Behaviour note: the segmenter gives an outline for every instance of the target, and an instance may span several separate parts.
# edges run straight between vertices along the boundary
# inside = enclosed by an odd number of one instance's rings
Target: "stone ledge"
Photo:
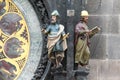
[[[119,69],[120,65],[120,60],[107,59],[103,60],[96,59],[92,59],[91,61],[90,59],[90,65],[89,63],[90,67],[90,72],[88,76],[88,80],[120,80],[120,75],[119,77],[120,71],[120,67]]]

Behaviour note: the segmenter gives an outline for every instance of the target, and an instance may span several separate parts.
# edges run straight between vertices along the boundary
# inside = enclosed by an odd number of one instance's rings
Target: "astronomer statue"
[[[66,37],[67,39],[67,34],[65,34],[64,27],[63,25],[58,23],[58,18],[59,20],[60,16],[57,10],[54,10],[51,14],[51,18],[50,23],[47,27],[46,29],[42,29],[42,32],[46,34],[47,36],[48,42],[47,40],[48,55],[49,60],[53,63],[53,65],[52,69],[56,70],[62,68],[63,67],[61,63],[62,59],[63,61],[64,56],[64,52],[67,48]]]

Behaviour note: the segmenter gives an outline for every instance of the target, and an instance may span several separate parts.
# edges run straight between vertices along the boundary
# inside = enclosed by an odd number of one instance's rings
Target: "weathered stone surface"
[[[91,13],[100,15],[111,14],[112,14],[113,5],[113,1],[115,0],[104,0],[106,1],[102,0],[95,0],[97,1],[91,0],[87,0],[86,3],[86,9]],[[109,6],[109,7],[108,8],[108,6]]]
[[[90,64],[90,72],[88,76],[88,80],[98,80],[98,67],[99,67],[98,63],[99,65],[98,60],[94,59],[96,60],[91,60],[89,64]]]
[[[55,73],[54,76],[54,80],[66,80],[66,73]]]
[[[115,15],[119,15],[120,13],[120,4],[119,6],[120,2],[119,0],[113,0],[113,14]]]
[[[120,35],[114,34],[109,34],[108,39],[107,45],[108,53],[108,58],[111,59],[120,59],[120,44],[119,39],[120,41]]]
[[[118,59],[120,58],[119,53],[119,48],[120,30],[119,25],[120,27],[119,21],[120,23],[120,12],[117,10],[120,9],[120,6],[117,4],[120,3],[120,1],[116,0],[108,0],[102,1],[104,0],[100,0],[92,1],[94,0],[89,1],[87,0],[86,6],[86,10],[88,10],[90,14],[89,20],[88,22],[88,26],[91,28],[95,27],[93,26],[98,26],[102,29],[100,33],[97,33],[101,35],[97,36],[99,35],[94,36],[91,40],[91,49],[90,47],[91,52],[91,58],[102,59],[107,58],[114,59]],[[97,9],[96,11],[92,11],[96,9]],[[92,56],[92,54],[93,54],[95,55]],[[99,7],[98,9],[96,8]],[[95,49],[94,47],[95,45]]]
[[[75,79],[78,80],[87,80],[87,77],[89,73],[89,69],[87,69],[83,67],[84,68],[78,68],[78,70],[75,70]]]
[[[34,75],[34,73],[38,65],[40,59],[42,46],[42,38],[40,28],[40,24],[37,17],[35,12],[34,11],[33,7],[31,5],[28,0],[13,0],[20,10],[24,16],[25,19],[27,23],[30,34],[30,38],[31,42],[30,51],[29,55],[28,60],[25,67],[23,71],[18,79],[19,80],[31,80]]]
[[[107,33],[108,29],[108,22],[107,24],[108,20],[109,17],[105,15],[100,16],[102,15],[93,15],[92,13],[88,20],[88,25],[90,29],[96,26],[97,26],[101,28],[101,33],[103,34]]]
[[[94,59],[90,60],[90,73],[88,77],[88,80],[120,80],[120,75],[119,77],[120,71],[120,67],[119,69],[120,64],[120,60],[113,60],[107,59],[103,60]]]
[[[100,35],[99,34],[95,35],[95,36],[91,38],[90,50],[91,54],[90,55],[92,59],[105,59],[106,57],[106,35]]]
[[[119,15],[108,15],[110,14],[106,15],[97,15],[91,14],[91,16],[89,18],[88,25],[90,28],[90,29],[96,26],[101,27],[102,31],[101,30],[102,34],[112,33],[115,34],[113,33],[118,33],[119,31]]]
[[[102,35],[102,40],[101,38],[99,45],[96,41],[99,36],[94,36],[91,40],[91,46],[93,46],[98,44],[98,46],[96,48],[94,56],[91,56],[91,58],[95,58],[90,61],[90,73],[88,77],[88,80],[120,80],[119,73],[120,75],[119,65],[120,67],[120,56],[119,52],[120,46],[119,47],[120,43],[119,41],[120,39],[120,9],[119,11],[120,7],[119,5],[120,1],[118,0],[95,0],[97,1],[91,0],[87,0],[87,5],[86,9],[89,11],[91,16],[89,18],[89,25],[95,26],[96,25],[101,27],[102,29],[102,33],[99,34]],[[91,55],[94,51],[95,50],[91,47]],[[103,36],[104,34],[104,38]],[[102,59],[101,57],[102,55]]]
[[[108,20],[109,18],[108,23],[108,29],[107,27],[108,31],[107,33],[116,34],[117,33],[118,35],[119,31],[119,15],[114,15],[114,13],[112,16],[109,16]]]

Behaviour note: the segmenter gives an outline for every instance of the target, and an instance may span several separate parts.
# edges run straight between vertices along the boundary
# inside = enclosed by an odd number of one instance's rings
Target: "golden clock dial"
[[[27,24],[24,18],[24,17],[21,12],[13,2],[12,0],[0,0],[0,80],[16,80],[18,76],[19,76],[23,69],[28,58],[30,46],[30,38],[28,29]]]

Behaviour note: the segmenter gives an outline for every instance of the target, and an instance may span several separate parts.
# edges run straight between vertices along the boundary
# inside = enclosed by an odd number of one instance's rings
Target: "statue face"
[[[85,22],[89,21],[88,20],[88,16],[85,16],[83,17]]]
[[[51,19],[51,23],[56,23],[57,17],[56,16],[52,16]]]

